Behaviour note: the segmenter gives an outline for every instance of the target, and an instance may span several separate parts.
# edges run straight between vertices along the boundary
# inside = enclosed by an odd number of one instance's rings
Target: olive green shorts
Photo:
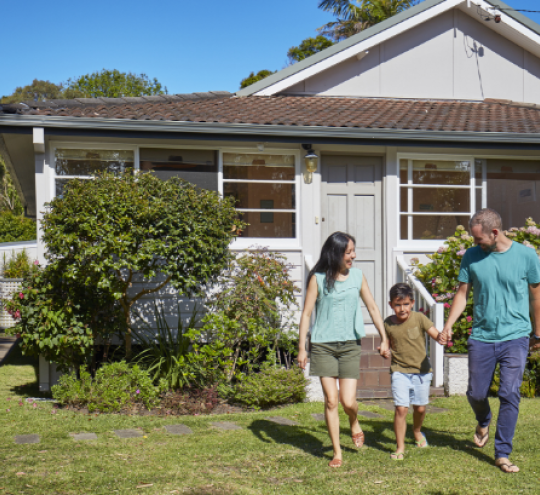
[[[310,372],[310,376],[329,377],[333,377],[345,379],[360,379],[360,363],[361,347],[360,340],[352,340],[351,341],[320,343],[311,343]]]

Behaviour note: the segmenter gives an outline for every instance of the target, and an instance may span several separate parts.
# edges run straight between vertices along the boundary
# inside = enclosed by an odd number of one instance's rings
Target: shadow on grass
[[[322,441],[318,438],[310,433],[311,432],[323,430],[326,433],[326,426],[319,427],[287,426],[277,424],[267,420],[254,420],[248,428],[252,431],[255,436],[265,443],[270,443],[287,444],[300,449],[313,456],[323,458],[325,457],[332,458],[333,450],[331,446],[324,446]],[[356,450],[351,448],[342,446],[342,450],[346,452],[353,452]]]
[[[10,388],[11,392],[22,396],[33,397],[50,397],[50,393],[44,393],[39,391],[38,375],[39,369],[38,358],[34,356],[26,356],[21,353],[20,341],[18,341],[7,357],[1,364],[1,366],[22,367],[32,366],[34,373],[34,378],[31,382],[21,385],[15,385]]]
[[[281,426],[267,420],[255,420],[249,427],[253,434],[262,441],[268,443],[272,442],[289,445],[303,450],[307,453],[316,457],[330,457],[332,453],[332,446],[325,447],[320,439],[310,433],[310,431],[326,432],[326,425],[312,428],[299,426]],[[494,466],[494,459],[478,449],[472,441],[455,439],[452,435],[429,428],[423,428],[429,443],[433,447],[450,447],[456,450],[465,452],[483,462]],[[393,421],[370,420],[369,425],[373,431],[366,433],[365,446],[389,453],[395,450],[394,444]],[[342,450],[352,452],[356,450],[342,445]],[[412,436],[412,428],[408,428],[408,437]],[[346,431],[350,433],[349,428],[344,427],[341,431]],[[432,492],[432,495],[437,495],[443,492]],[[388,443],[393,444],[389,449]]]

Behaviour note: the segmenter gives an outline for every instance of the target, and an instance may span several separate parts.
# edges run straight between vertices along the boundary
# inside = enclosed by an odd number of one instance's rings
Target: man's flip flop
[[[390,455],[391,459],[397,461],[403,461],[404,459],[404,453],[400,452],[401,453],[395,452]]]
[[[416,447],[419,448],[425,448],[429,446],[427,439],[424,433],[422,433],[423,439],[424,440],[419,441],[415,441]]]
[[[477,428],[474,435],[474,442],[477,447],[482,448],[486,445],[489,439],[489,425],[488,425],[486,433],[484,435],[480,436],[478,432],[478,426]]]
[[[517,471],[511,471],[510,468],[514,467],[518,467],[511,463],[502,463],[496,466],[502,471],[502,472],[508,474],[513,474],[519,472]]]

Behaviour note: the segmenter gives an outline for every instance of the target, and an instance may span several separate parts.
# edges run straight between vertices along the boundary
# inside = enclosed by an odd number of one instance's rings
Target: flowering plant
[[[424,265],[416,263],[415,275],[423,284],[437,302],[443,302],[445,309],[445,320],[448,317],[454,296],[459,285],[458,277],[462,258],[468,248],[473,247],[473,238],[460,224],[456,230],[454,235],[448,238],[436,253],[427,256],[432,262]],[[473,291],[471,290],[468,298],[466,307],[460,319],[457,320],[453,327],[453,340],[448,343],[447,353],[467,353],[467,339],[471,333],[473,324]],[[540,224],[536,224],[532,218],[528,218],[524,227],[518,228],[514,227],[504,232],[509,238],[535,250],[540,256]]]

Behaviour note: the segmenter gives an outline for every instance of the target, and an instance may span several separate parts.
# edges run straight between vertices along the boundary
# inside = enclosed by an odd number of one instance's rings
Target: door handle
[[[324,216],[323,218],[322,216],[322,222],[326,221],[325,220]]]

